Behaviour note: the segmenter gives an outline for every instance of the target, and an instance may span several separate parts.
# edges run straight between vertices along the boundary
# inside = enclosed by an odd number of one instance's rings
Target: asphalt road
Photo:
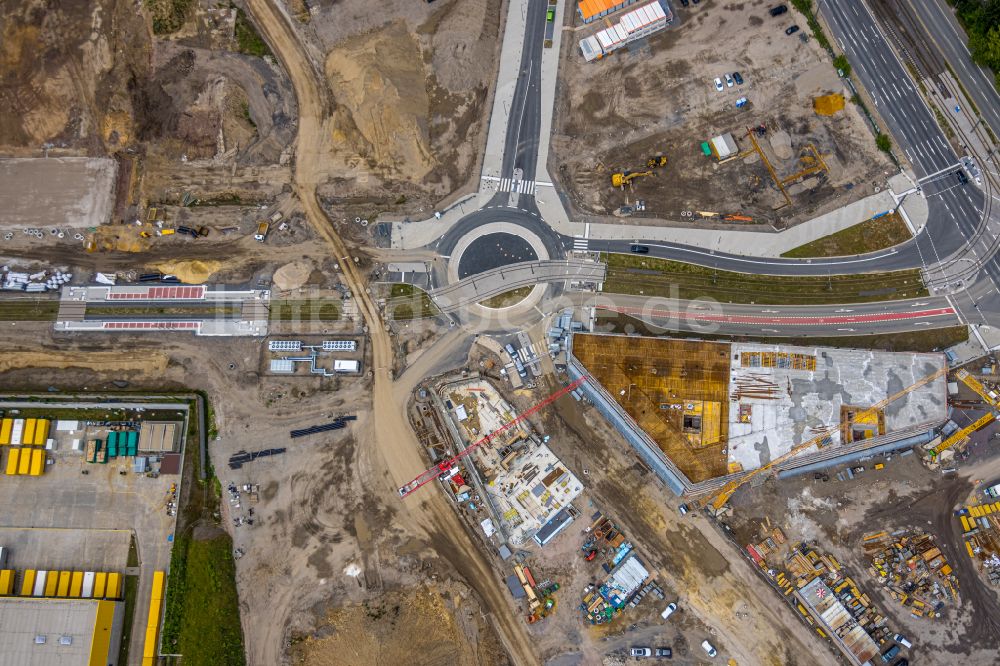
[[[546,0],[528,0],[523,48],[521,55],[520,71],[511,105],[505,140],[501,177],[513,177],[515,169],[522,169],[522,180],[530,181],[535,179],[541,122],[541,63],[545,28]],[[526,207],[534,207],[532,195],[521,195]]]
[[[1000,135],[1000,96],[993,84],[992,72],[975,64],[967,47],[967,38],[951,10],[947,8],[942,0],[908,0],[910,5],[920,20],[922,26],[932,39],[934,45],[949,63],[970,96],[977,106],[985,121],[996,134]]]

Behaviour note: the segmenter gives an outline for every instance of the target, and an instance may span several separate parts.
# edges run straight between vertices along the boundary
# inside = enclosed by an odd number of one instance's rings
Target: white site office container
[[[90,598],[93,596],[93,592],[95,577],[95,572],[85,572],[83,582],[81,596],[84,598]]]
[[[48,571],[38,571],[37,570],[33,589],[32,596],[36,597],[40,597],[44,596],[45,587]]]

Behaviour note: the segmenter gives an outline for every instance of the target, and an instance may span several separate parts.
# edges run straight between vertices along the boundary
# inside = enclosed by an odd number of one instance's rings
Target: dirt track
[[[327,90],[318,84],[319,77],[306,54],[288,18],[273,0],[249,0],[248,8],[267,41],[288,72],[298,99],[299,119],[295,167],[295,188],[311,224],[330,245],[338,258],[349,257],[349,250],[332,228],[316,197],[316,188],[327,176],[323,158],[330,154],[329,99]],[[424,467],[416,440],[405,418],[405,402],[398,401],[393,386],[393,344],[368,293],[363,279],[353,262],[341,260],[345,280],[353,292],[360,312],[368,324],[373,352],[374,387],[373,408],[379,417],[372,433],[377,454],[370,459],[381,469],[374,470],[383,492],[395,494],[395,489]],[[496,577],[483,556],[466,536],[463,528],[440,494],[432,490],[420,498],[420,503],[409,502],[402,505],[407,514],[398,521],[423,535],[435,548],[475,588],[490,611],[504,643],[515,663],[537,663],[523,629],[504,603],[503,591],[496,584]],[[275,626],[271,634],[248,646],[250,664],[279,664],[283,627]]]

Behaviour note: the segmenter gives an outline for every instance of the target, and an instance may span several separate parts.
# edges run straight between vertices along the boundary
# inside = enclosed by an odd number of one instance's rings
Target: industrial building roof
[[[120,627],[113,627],[117,602],[91,599],[57,599],[26,597],[1,597],[0,602],[0,662],[25,666],[102,666],[114,661],[117,655],[112,656],[112,650],[117,651]]]
[[[627,0],[583,0],[578,3],[579,10],[583,19],[586,20],[627,4]]]
[[[649,572],[635,554],[628,556],[609,576],[601,590],[603,595],[616,606],[622,606],[631,594],[640,587],[649,576]]]
[[[626,41],[631,34],[657,21],[665,20],[666,14],[658,1],[638,8],[623,15],[619,22],[613,26],[597,33],[596,38],[605,52],[612,50],[622,43]]]
[[[832,590],[819,578],[815,578],[797,592],[805,604],[824,625],[839,647],[854,663],[863,664],[870,661],[879,654],[879,647],[871,637],[836,597]]]

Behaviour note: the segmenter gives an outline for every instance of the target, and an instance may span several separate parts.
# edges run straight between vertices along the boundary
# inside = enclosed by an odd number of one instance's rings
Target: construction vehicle
[[[663,155],[656,155],[658,156],[653,156],[647,159],[646,165],[649,169],[666,167],[667,163],[667,157]]]
[[[927,450],[927,457],[934,462],[942,452],[951,448],[958,444],[966,442],[971,434],[985,427],[994,421],[1000,408],[1000,395],[993,391],[989,390],[965,369],[959,369],[956,373],[955,377],[980,396],[989,407],[989,411],[973,423],[955,432],[935,446]]]
[[[653,170],[646,170],[648,171],[634,172],[626,171],[612,174],[611,182],[614,187],[624,188],[625,184],[631,186],[633,181],[639,178],[653,175]]]
[[[713,514],[718,514],[737,490],[757,476],[792,458],[802,451],[813,446],[820,445],[841,426],[837,425],[829,426],[822,432],[807,441],[793,447],[786,453],[773,459],[768,463],[726,483],[718,492],[704,500],[697,500],[691,503],[692,508],[700,508],[707,505]],[[898,392],[889,396],[872,406],[855,414],[855,421],[862,421],[873,416],[877,418],[877,414],[887,406],[898,399],[944,375],[947,371],[948,366],[944,365],[937,370]]]

